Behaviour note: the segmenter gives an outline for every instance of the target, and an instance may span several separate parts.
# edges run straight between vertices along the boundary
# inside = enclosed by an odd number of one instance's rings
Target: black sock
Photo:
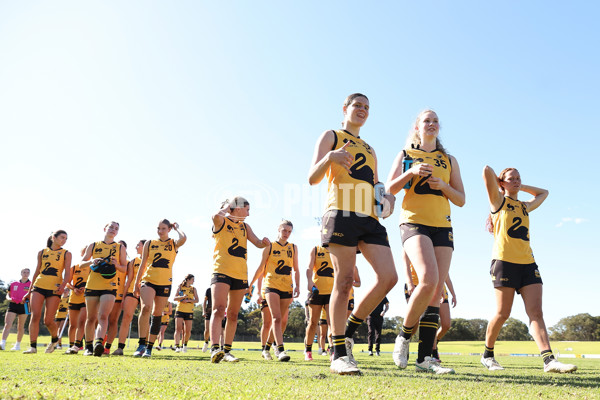
[[[543,357],[544,364],[546,365],[555,359],[555,358],[550,348],[541,352],[541,356]]]
[[[37,348],[37,341],[31,341],[30,343],[30,347],[35,348]]]
[[[231,351],[232,345],[230,344],[224,344],[223,349],[225,353],[229,353]]]
[[[73,347],[75,344],[75,342],[69,342],[69,347]]]
[[[208,344],[208,342],[209,341],[205,340],[205,344]]]
[[[146,343],[146,339],[145,337],[143,338],[139,338],[138,343],[140,345],[146,345],[147,341]]]
[[[267,342],[265,346],[265,350],[270,351],[272,344],[272,343]]]
[[[186,340],[186,343],[185,341],[183,345],[186,346],[187,346],[188,342]]]
[[[431,353],[432,358],[434,358],[439,359],[439,355],[437,347],[436,349],[432,349],[432,355]]]
[[[148,342],[147,341],[146,346],[147,351],[151,351],[153,347],[154,343],[155,342]]]
[[[348,319],[347,322],[345,330],[345,337],[352,338],[354,334],[358,328],[362,324],[363,320],[358,318],[353,315],[355,314],[351,314]]]
[[[404,325],[402,325],[400,336],[404,337],[405,339],[410,340],[414,330],[414,326],[412,327],[408,327]]]
[[[277,348],[279,352],[281,352],[285,351],[284,349],[284,345],[282,344],[280,345],[278,345]]]
[[[219,350],[220,346],[217,344],[213,344],[211,348],[211,352],[214,351]]]
[[[346,336],[344,335],[339,335],[337,336],[332,336],[333,346],[333,358],[334,360],[341,357],[347,356],[345,344],[345,340]]]
[[[118,343],[118,348],[122,350],[125,348],[125,343]]]
[[[439,326],[439,307],[428,306],[419,323],[419,341],[417,362],[421,364],[426,356],[431,356],[431,354],[437,331]]]
[[[52,337],[51,340],[52,343],[54,344],[58,342],[59,341],[58,337]]]
[[[312,352],[312,344],[310,345],[305,345],[305,351],[308,352]]]
[[[86,342],[86,350],[90,352],[93,352],[93,343],[89,342],[90,343]]]
[[[105,346],[106,349],[110,350],[112,343],[106,343]]]
[[[83,346],[83,340],[76,340],[74,344],[76,346],[80,348],[84,347]]]
[[[486,346],[485,345],[485,350],[483,354],[483,358],[487,358],[494,357],[494,347],[490,348]]]

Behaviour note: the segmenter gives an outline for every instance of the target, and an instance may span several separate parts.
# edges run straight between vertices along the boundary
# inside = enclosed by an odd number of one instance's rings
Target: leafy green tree
[[[583,313],[563,318],[555,325],[549,329],[550,331],[550,338],[554,340],[592,341],[600,340],[600,317],[594,317],[587,313]]]
[[[498,337],[498,340],[505,341],[522,341],[533,340],[529,332],[527,325],[521,321],[517,319],[513,318],[508,318],[504,324],[502,328]]]

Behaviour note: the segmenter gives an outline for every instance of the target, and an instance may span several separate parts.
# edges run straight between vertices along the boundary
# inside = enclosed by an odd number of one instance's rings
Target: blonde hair
[[[284,219],[283,219],[279,225],[279,227],[286,226],[290,226],[293,230],[293,225],[291,221]]]
[[[230,201],[228,201],[229,205],[230,212],[233,212],[234,209],[239,208],[243,208],[249,205],[249,201],[244,198],[240,196],[236,196]]]
[[[430,109],[425,109],[419,113],[409,133],[406,144],[406,148],[408,149],[412,147],[418,147],[422,144],[421,139],[417,126],[421,120],[424,114],[431,112],[437,114],[434,110]],[[442,153],[447,156],[449,155],[447,151],[441,143],[441,142],[438,136],[436,139],[436,150]]]

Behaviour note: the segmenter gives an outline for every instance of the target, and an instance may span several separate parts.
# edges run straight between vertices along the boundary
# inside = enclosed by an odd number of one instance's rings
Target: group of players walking
[[[449,326],[445,317],[439,330],[440,308],[448,307],[445,283],[455,298],[448,276],[454,247],[450,203],[462,207],[466,201],[458,161],[442,146],[439,137],[440,124],[437,114],[431,110],[421,112],[413,125],[405,148],[397,155],[385,184],[379,182],[376,152],[359,134],[371,111],[366,95],[354,93],[344,101],[342,129],[325,131],[318,139],[309,173],[309,184],[317,184],[326,177],[328,182],[328,201],[322,221],[321,244],[311,250],[311,265],[308,270],[309,312],[305,343],[305,360],[312,360],[312,341],[323,309],[330,328],[331,372],[344,375],[361,374],[352,352],[356,330],[381,304],[398,279],[386,229],[378,221],[393,213],[396,193],[404,192],[400,214],[400,232],[405,266],[413,271],[405,289],[408,306],[393,352],[393,361],[400,369],[407,368],[410,338],[419,328],[419,344],[415,367],[417,371],[441,374],[454,373],[454,369],[442,366],[435,349],[437,341]],[[71,254],[62,248],[67,239],[66,231],[58,231],[49,238],[46,249],[40,250],[32,284],[22,298],[31,300],[30,353],[35,353],[41,312],[45,302],[45,322],[52,336],[52,343],[45,351],[52,352],[58,340],[56,324],[53,319],[62,292],[67,287],[72,289],[69,305],[70,319],[78,322],[68,330],[76,351],[86,330],[86,354],[102,355],[117,335],[116,323],[122,308],[123,320],[119,334],[119,348],[112,354],[122,354],[133,311],[140,300],[139,346],[134,355],[149,358],[161,327],[161,316],[170,296],[173,262],[186,237],[177,225],[164,220],[158,224],[158,239],[138,243],[139,256],[127,263],[124,243],[114,241],[120,225],[114,221],[106,225],[104,239],[84,248],[81,263],[71,268]],[[206,348],[210,337],[212,363],[239,361],[231,352],[242,300],[256,281],[263,319],[261,337],[264,359],[271,359],[270,348],[274,343],[279,361],[290,360],[283,341],[290,302],[301,293],[297,246],[288,241],[294,225],[286,219],[279,224],[277,239],[259,238],[246,221],[251,204],[240,196],[224,202],[211,219],[215,247]],[[509,316],[515,293],[522,295],[530,322],[531,333],[540,350],[546,372],[573,372],[576,366],[559,362],[552,354],[542,312],[542,281],[529,244],[529,213],[541,205],[548,195],[546,190],[523,184],[516,168],[506,168],[498,175],[487,165],[482,173],[490,205],[489,230],[495,236],[490,274],[498,307],[487,327],[484,354],[480,362],[489,370],[503,369],[494,357],[494,345],[503,324]],[[179,287],[176,298],[181,321],[183,347],[189,337],[187,321],[198,297],[189,274]],[[375,271],[375,279],[357,304],[350,303],[352,289],[357,281],[356,257],[360,252]],[[264,251],[255,275],[248,279],[247,241]],[[520,190],[534,197],[527,201],[517,200]],[[177,241],[168,237],[172,228],[179,234]]]

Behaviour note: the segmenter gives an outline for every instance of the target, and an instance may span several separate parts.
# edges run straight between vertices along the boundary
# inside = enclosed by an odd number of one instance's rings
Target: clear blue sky
[[[380,176],[385,179],[417,113],[428,106],[437,110],[442,124],[441,140],[460,163],[468,201],[462,209],[452,208],[456,248],[451,273],[459,297],[455,317],[490,319],[495,301],[488,273],[493,239],[483,229],[488,206],[480,171],[486,163],[498,171],[510,165],[519,168],[524,182],[551,190],[547,202],[531,215],[531,243],[545,284],[544,311],[549,326],[562,317],[584,312],[599,315],[596,284],[600,280],[599,263],[591,250],[597,246],[596,163],[599,142],[595,117],[599,105],[598,6],[589,2],[323,2],[93,1],[31,2],[0,3],[0,112],[3,243],[2,281],[15,280],[21,267],[35,267],[36,256],[52,230],[65,229],[69,234],[68,248],[75,254],[85,244],[102,239],[104,224],[111,219],[121,222],[120,238],[132,245],[140,238],[154,238],[157,220],[165,217],[178,222],[189,237],[175,264],[175,282],[194,272],[200,290],[208,285],[212,264],[211,214],[232,194],[245,195],[252,204],[248,222],[257,234],[274,239],[280,218],[292,219],[296,227],[291,239],[300,246],[303,300],[306,296],[305,270],[309,251],[319,240],[315,219],[322,213],[324,186],[308,188],[306,179],[315,141],[323,130],[340,127],[342,100],[351,92],[364,92],[371,99],[371,115],[360,135],[377,150]],[[401,249],[397,213],[385,221],[399,269]],[[400,282],[390,295],[392,315],[404,315],[405,303]],[[256,269],[261,252],[250,248],[248,260],[250,273]],[[358,262],[365,287],[373,276],[364,260]],[[515,303],[512,316],[527,321],[520,298]]]

